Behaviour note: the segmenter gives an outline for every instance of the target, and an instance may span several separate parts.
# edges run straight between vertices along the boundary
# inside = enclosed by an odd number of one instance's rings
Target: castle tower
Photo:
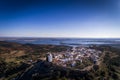
[[[53,57],[51,53],[48,53],[46,57],[46,61],[51,62],[52,62],[53,58]]]

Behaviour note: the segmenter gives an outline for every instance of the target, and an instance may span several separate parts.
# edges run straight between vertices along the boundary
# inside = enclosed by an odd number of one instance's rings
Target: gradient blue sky
[[[120,1],[118,0],[0,0],[0,36],[3,37],[69,37],[88,38],[86,37],[93,38],[120,38]]]

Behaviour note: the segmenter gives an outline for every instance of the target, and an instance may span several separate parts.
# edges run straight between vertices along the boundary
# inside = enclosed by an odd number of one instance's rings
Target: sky
[[[0,0],[0,37],[66,37],[85,38],[120,38],[120,0]]]

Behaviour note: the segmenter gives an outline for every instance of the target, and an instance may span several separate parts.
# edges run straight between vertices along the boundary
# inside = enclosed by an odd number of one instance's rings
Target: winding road
[[[35,63],[33,67],[32,65],[32,69],[30,66],[30,69],[26,69],[28,70],[24,72],[19,78],[15,79],[16,80],[32,80],[32,75],[34,74],[39,72],[37,71],[41,71],[44,67],[44,65],[42,65],[43,61],[38,61],[40,62]]]

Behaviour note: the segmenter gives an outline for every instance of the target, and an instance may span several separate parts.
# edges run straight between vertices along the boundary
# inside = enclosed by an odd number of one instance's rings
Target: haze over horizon
[[[118,0],[0,0],[0,37],[65,37],[84,38],[120,38],[120,1]]]

